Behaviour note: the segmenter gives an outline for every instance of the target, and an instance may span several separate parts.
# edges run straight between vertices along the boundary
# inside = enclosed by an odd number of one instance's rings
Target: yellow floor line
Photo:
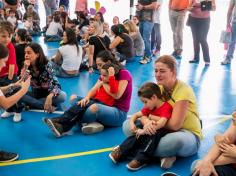
[[[32,159],[20,160],[12,162],[4,163],[0,163],[0,166],[6,166],[22,164],[29,163],[38,162],[55,160],[69,158],[81,156],[95,154],[100,153],[107,152],[112,150],[112,148],[106,148],[102,149],[94,150],[89,151],[76,153],[70,154],[61,155],[48,157],[36,158]]]
[[[69,158],[81,156],[95,154],[100,153],[107,152],[112,150],[112,148],[106,148],[102,149],[94,150],[89,151],[76,153],[70,154],[61,155],[48,157],[36,158],[32,159],[20,160],[12,162],[4,163],[0,163],[0,166],[6,166],[22,164],[28,163],[39,162],[55,160]],[[203,130],[205,130],[217,125],[226,121],[232,118],[232,116],[230,115],[226,116],[223,117],[223,118],[216,122],[206,126],[204,126]]]

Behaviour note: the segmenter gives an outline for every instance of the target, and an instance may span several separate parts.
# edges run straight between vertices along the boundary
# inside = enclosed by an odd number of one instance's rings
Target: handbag
[[[222,31],[220,37],[220,42],[223,43],[230,43],[232,38],[232,36],[231,27],[226,28],[228,29]]]

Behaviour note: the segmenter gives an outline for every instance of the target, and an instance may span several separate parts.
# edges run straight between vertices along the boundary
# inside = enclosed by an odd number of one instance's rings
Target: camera
[[[212,1],[202,1],[200,2],[201,10],[202,11],[211,11],[212,9]]]

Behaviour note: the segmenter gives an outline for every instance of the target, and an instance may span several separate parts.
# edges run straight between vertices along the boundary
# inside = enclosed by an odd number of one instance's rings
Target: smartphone
[[[30,70],[26,70],[24,76],[23,77],[23,81],[26,81],[30,75]]]

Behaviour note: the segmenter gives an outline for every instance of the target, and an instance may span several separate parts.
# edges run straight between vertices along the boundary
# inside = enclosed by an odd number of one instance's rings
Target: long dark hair
[[[112,32],[116,35],[114,36],[119,36],[124,33],[128,34],[128,31],[123,24],[116,24],[118,25],[113,25],[111,28]]]
[[[32,41],[32,39],[30,35],[29,35],[27,30],[25,29],[18,29],[17,32],[16,32],[19,37],[21,41],[27,42],[27,43]]]
[[[48,63],[48,60],[44,53],[44,52],[41,46],[37,43],[31,43],[26,47],[30,47],[34,52],[35,53],[39,55],[37,59],[35,64],[39,72],[40,75],[45,69],[45,67]]]
[[[77,56],[79,51],[78,43],[75,31],[74,30],[70,28],[66,28],[66,30],[64,32],[66,33],[67,39],[67,43],[64,43],[70,45],[75,45],[77,48]]]
[[[122,69],[123,67],[120,63],[120,62],[116,60],[116,59],[112,54],[110,51],[102,50],[104,51],[100,51],[97,55],[96,58],[99,58],[103,61],[101,62],[107,63],[109,62],[114,64],[117,65]]]

